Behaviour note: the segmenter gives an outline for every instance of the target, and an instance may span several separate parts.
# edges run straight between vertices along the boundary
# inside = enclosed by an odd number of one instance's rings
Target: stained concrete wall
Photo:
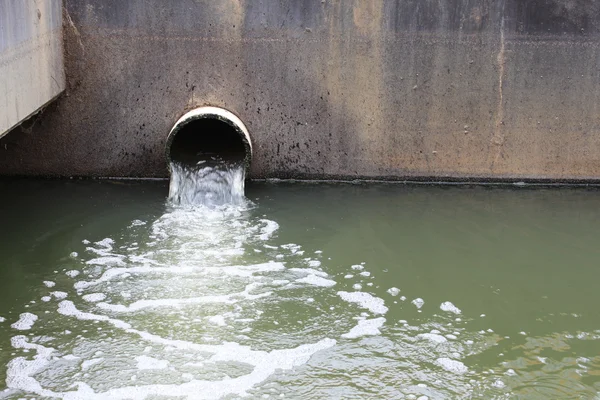
[[[65,89],[65,79],[63,59],[62,20],[62,0],[0,0],[0,137],[53,99]]]
[[[200,105],[222,106],[236,113],[247,125],[255,145],[251,177],[356,178],[511,179],[600,180],[600,2],[591,0],[188,0],[65,0],[68,93],[44,113],[44,117],[28,133],[18,129],[0,141],[0,173],[8,175],[167,176],[163,147],[171,126],[185,111]]]

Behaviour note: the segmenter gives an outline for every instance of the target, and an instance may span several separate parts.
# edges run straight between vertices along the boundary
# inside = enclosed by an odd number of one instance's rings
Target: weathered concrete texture
[[[167,176],[163,145],[173,124],[187,110],[202,105],[222,106],[236,113],[248,127],[255,146],[251,177],[357,178],[514,179],[600,179],[600,2],[593,0],[245,0],[184,0],[169,2],[159,0],[66,0],[66,39],[68,91],[28,133],[18,129],[0,141],[0,173],[10,175]]]
[[[34,113],[62,92],[65,88],[65,80],[63,56],[62,21],[62,0],[0,0],[0,137]]]

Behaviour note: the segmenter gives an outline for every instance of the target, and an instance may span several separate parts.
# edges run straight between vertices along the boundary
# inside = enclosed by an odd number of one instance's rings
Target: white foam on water
[[[353,265],[350,267],[354,270],[363,270],[364,268],[364,266],[362,265]]]
[[[6,321],[6,318],[5,317],[1,317],[0,315],[0,323],[2,323]]]
[[[441,357],[436,360],[436,364],[440,366],[447,371],[459,374],[463,374],[468,372],[468,369],[462,362],[445,357]]]
[[[49,288],[55,287],[56,283],[52,281],[43,281],[44,285]]]
[[[78,270],[70,270],[66,272],[65,271],[65,275],[70,276],[68,277],[74,278],[80,274],[81,272]]]
[[[310,267],[315,268],[319,267],[321,266],[321,262],[317,260],[310,260],[308,263]]]
[[[427,340],[429,341],[437,344],[441,343],[445,343],[448,341],[445,337],[435,333],[425,333],[417,335],[418,338]]]
[[[359,320],[357,326],[353,327],[349,332],[341,335],[341,337],[351,339],[358,338],[364,336],[371,336],[380,335],[381,333],[379,329],[382,327],[386,320],[385,318],[381,317],[380,318],[370,319],[363,319]]]
[[[415,305],[418,308],[416,309],[421,309],[424,304],[424,300],[420,298],[413,299],[411,303]]]
[[[317,270],[312,268],[289,268],[288,270],[292,272],[295,272],[304,274],[309,275],[309,274],[318,276],[326,278],[330,276],[326,272]]]
[[[88,369],[94,365],[101,363],[103,360],[104,362],[104,358],[100,357],[98,358],[93,358],[88,360],[84,360],[81,365],[81,369],[84,371]]]
[[[215,315],[217,316],[212,316],[208,318],[208,321],[213,324],[220,326],[226,326],[225,318],[221,315]]]
[[[492,387],[498,388],[500,389],[505,388],[506,384],[501,380],[496,380],[492,385]]]
[[[452,303],[448,301],[444,302],[440,305],[440,308],[442,311],[449,312],[456,314],[461,314],[461,310]]]
[[[362,271],[364,272],[360,272],[359,275],[366,277],[368,277],[372,274],[371,273],[367,271]]]
[[[303,278],[296,280],[296,282],[300,283],[304,283],[315,286],[326,287],[332,287],[336,285],[336,282],[332,280],[323,278],[319,276],[312,274],[309,275]]]
[[[11,360],[7,365],[6,378],[6,387],[15,390],[21,390],[26,393],[34,393],[40,396],[52,397],[55,394],[51,391],[44,389],[41,385],[33,376],[48,365],[49,361],[54,349],[37,344],[29,343],[29,339],[25,336],[16,336],[11,338],[11,346],[16,349],[35,350],[36,352],[32,359],[28,359],[24,357],[17,357]]]
[[[276,222],[271,220],[263,219],[258,222],[260,222],[266,225],[265,226],[261,228],[259,238],[264,241],[265,241],[271,238],[274,233],[279,229],[279,224]]]
[[[135,358],[137,365],[137,369],[141,370],[164,369],[168,368],[170,362],[166,360],[161,360],[147,356],[143,355]]]
[[[363,292],[350,292],[340,291],[336,294],[341,297],[344,301],[357,304],[361,307],[367,309],[375,314],[383,314],[387,313],[388,309],[384,304],[384,300],[380,298],[372,296],[371,294]]]
[[[38,316],[34,314],[26,312],[27,313],[21,313],[18,320],[10,326],[14,329],[21,330],[29,330],[33,327],[34,323],[38,320]]]
[[[393,287],[389,289],[388,288],[387,293],[388,293],[392,296],[396,296],[400,293],[400,289],[396,288],[397,287]]]
[[[102,301],[106,299],[106,295],[103,293],[92,293],[82,296],[83,297],[81,298],[87,302],[98,302]]]
[[[51,299],[51,297],[49,296],[43,296],[42,298],[41,296],[41,301],[45,302],[49,302]]]
[[[352,285],[353,289],[358,290],[362,290],[362,285],[357,283],[358,284],[354,284],[353,287]]]
[[[57,299],[60,300],[64,299],[69,296],[68,295],[66,292],[58,291],[54,291],[49,294],[51,295]]]

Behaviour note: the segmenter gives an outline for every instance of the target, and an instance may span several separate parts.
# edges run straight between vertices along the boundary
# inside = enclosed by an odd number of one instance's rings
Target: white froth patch
[[[265,219],[260,219],[262,220],[258,221],[266,225],[265,226],[261,228],[259,238],[260,239],[264,241],[269,239],[273,234],[273,233],[279,229],[279,225],[277,222]]]
[[[96,245],[103,247],[108,250],[111,250],[113,245],[114,245],[114,240],[109,238],[106,238],[99,241],[95,242]]]
[[[237,302],[241,299],[253,300],[270,296],[272,292],[265,292],[257,294],[251,294],[252,290],[261,286],[261,283],[254,282],[247,285],[243,292],[234,293],[226,295],[208,295],[199,297],[185,298],[151,299],[135,301],[128,306],[120,304],[111,304],[103,302],[97,303],[97,306],[102,309],[114,312],[124,313],[135,312],[146,308],[175,307],[193,304],[219,303],[228,304],[233,304]]]
[[[137,362],[137,369],[142,370],[162,369],[166,369],[169,365],[169,361],[165,360],[160,360],[155,358],[142,355],[135,358]]]
[[[124,261],[122,256],[106,256],[102,257],[96,258],[90,260],[85,263],[89,265],[110,266],[118,266],[123,267],[126,265]]]
[[[50,357],[54,349],[45,347],[41,345],[29,343],[27,337],[23,336],[16,336],[11,338],[11,345],[16,349],[36,350],[35,356],[29,360],[24,357],[16,357],[8,363],[6,374],[6,387],[15,390],[20,390],[26,393],[34,393],[40,396],[49,397],[56,397],[53,392],[42,388],[40,384],[36,379],[31,377],[48,365]]]
[[[81,272],[77,270],[71,270],[64,273],[71,278],[74,278],[79,275],[80,275]]]
[[[321,262],[317,260],[310,260],[308,263],[310,267],[315,268],[317,268],[321,266]]]
[[[352,339],[364,336],[373,336],[381,334],[379,328],[382,327],[386,320],[385,318],[381,317],[380,318],[359,320],[357,326],[353,327],[348,333],[340,335],[344,338]]]
[[[51,299],[51,297],[49,296],[43,296],[42,298],[41,296],[41,301],[45,302],[49,302]]]
[[[416,309],[421,309],[424,304],[424,300],[420,298],[415,298],[411,303],[415,305],[418,308]]]
[[[505,388],[506,384],[502,381],[500,380],[496,380],[492,385],[493,387],[498,388],[500,389]]]
[[[313,274],[311,274],[303,278],[297,280],[296,282],[301,283],[303,283],[315,286],[324,287],[331,287],[337,284],[336,283],[336,282],[332,280],[317,276]]]
[[[92,359],[83,361],[81,365],[82,370],[84,370],[84,371],[97,364],[102,362],[105,359],[103,358],[94,358]]]
[[[54,291],[50,293],[53,296],[57,299],[60,300],[64,299],[69,295],[65,292],[59,291]]]
[[[436,364],[440,366],[447,371],[459,374],[463,374],[469,371],[468,369],[462,362],[448,358],[442,358],[436,359]]]
[[[371,273],[367,271],[362,271],[364,272],[360,272],[359,275],[366,277],[368,277],[372,274]]]
[[[19,330],[28,330],[32,328],[34,324],[38,319],[38,316],[34,314],[26,312],[27,313],[21,313],[20,316],[19,320],[12,324],[11,325],[12,328]]]
[[[71,252],[70,255],[71,258],[76,258],[78,257],[78,253],[76,252]]]
[[[226,326],[225,318],[221,315],[215,315],[217,316],[212,316],[208,318],[208,321],[212,324],[220,326]]]
[[[49,288],[55,287],[56,283],[52,281],[43,281],[44,285]]]
[[[362,265],[353,265],[350,267],[354,270],[363,270],[364,268],[364,266]]]
[[[421,334],[417,335],[418,338],[427,340],[436,344],[443,343],[447,342],[447,339],[445,337],[435,333],[423,333],[425,334]]]
[[[336,293],[345,301],[358,304],[361,307],[369,310],[375,314],[384,314],[389,310],[384,304],[383,299],[375,297],[368,293],[362,292],[350,292],[340,291]]]
[[[6,321],[6,318],[0,316],[0,323],[2,323]]]
[[[79,320],[105,321],[120,329],[129,329],[132,327],[127,323],[116,319],[112,319],[104,315],[98,315],[90,313],[86,313],[81,311],[76,308],[73,302],[66,300],[62,300],[59,304],[57,312],[62,315],[74,317]]]
[[[103,293],[93,293],[89,294],[82,296],[82,299],[87,302],[97,302],[102,301],[106,299],[106,295]]]
[[[357,283],[358,284],[354,284],[353,287],[352,285],[353,289],[357,290],[361,290],[362,289],[362,285]]]
[[[388,293],[392,296],[396,296],[400,293],[400,289],[396,288],[397,287],[393,287],[389,289],[388,288],[387,293]]]
[[[446,301],[440,305],[440,308],[442,311],[449,312],[456,314],[461,314],[461,310],[452,303],[448,301]]]

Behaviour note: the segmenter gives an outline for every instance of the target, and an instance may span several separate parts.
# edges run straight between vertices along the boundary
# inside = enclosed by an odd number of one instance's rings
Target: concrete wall
[[[62,0],[0,0],[0,137],[53,99],[65,89],[65,78],[63,60],[62,18]]]
[[[68,86],[67,95],[47,109],[42,120],[27,133],[18,129],[0,141],[0,173],[10,175],[167,176],[163,147],[171,126],[187,109],[208,104],[229,108],[245,122],[255,143],[251,177],[356,178],[513,179],[600,180],[600,1],[592,0],[180,0],[65,0],[68,17],[65,25]]]

